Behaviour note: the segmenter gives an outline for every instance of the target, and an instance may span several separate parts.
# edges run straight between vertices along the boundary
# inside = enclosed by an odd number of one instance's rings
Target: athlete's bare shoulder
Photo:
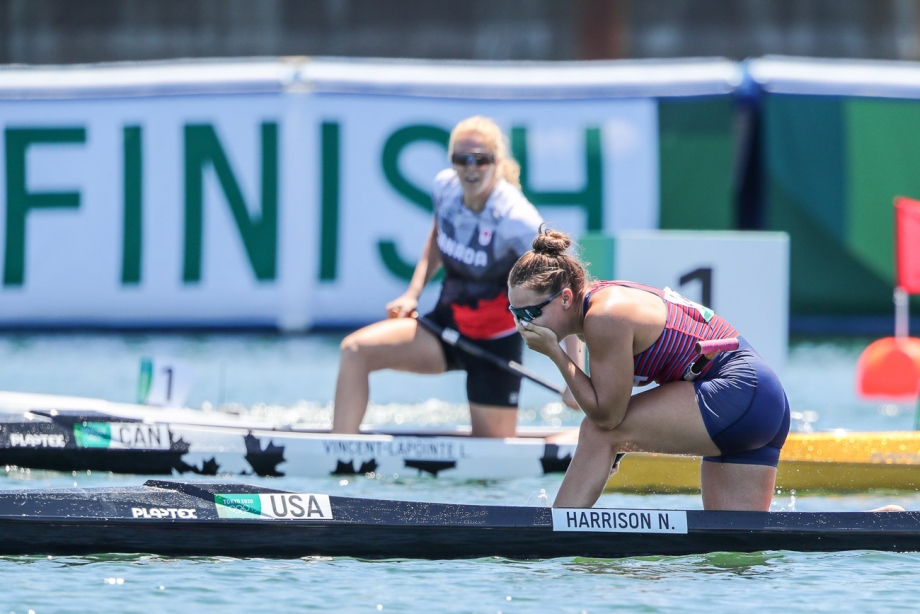
[[[660,296],[639,288],[616,285],[609,285],[597,290],[593,296],[588,310],[584,317],[584,330],[588,337],[603,338],[626,336],[631,339],[635,351],[640,351],[651,345],[660,334],[667,320],[667,308]]]
[[[618,318],[629,317],[630,313],[641,303],[641,294],[649,294],[628,287],[612,284],[597,288],[592,295],[588,311],[584,317],[611,317]]]

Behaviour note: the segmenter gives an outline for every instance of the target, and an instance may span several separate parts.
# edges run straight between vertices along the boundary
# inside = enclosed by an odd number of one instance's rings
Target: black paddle
[[[469,354],[488,361],[504,370],[530,380],[560,395],[564,394],[564,388],[553,383],[528,370],[515,361],[507,361],[483,349],[460,335],[460,333],[450,328],[440,326],[424,317],[418,317],[419,324],[440,338],[445,342]]]
[[[460,349],[472,355],[486,360],[505,370],[530,380],[560,395],[564,394],[565,389],[531,372],[515,361],[507,361],[481,348],[462,337],[459,332],[449,328],[440,326],[424,317],[418,317],[417,322],[447,343]],[[696,377],[714,355],[722,351],[736,350],[738,346],[737,338],[730,339],[699,342],[695,348],[700,356],[690,369],[691,379]],[[611,469],[615,471],[626,453],[621,452],[616,455]]]

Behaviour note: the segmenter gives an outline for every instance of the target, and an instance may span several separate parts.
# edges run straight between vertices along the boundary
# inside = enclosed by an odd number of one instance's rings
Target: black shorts
[[[438,338],[443,350],[448,371],[464,370],[468,373],[466,385],[468,401],[472,403],[517,409],[522,377],[506,371],[483,359],[473,356]],[[467,339],[484,350],[507,361],[521,362],[523,357],[523,338],[516,332],[507,336],[491,340]],[[442,326],[457,330],[448,309],[436,309],[424,317]]]

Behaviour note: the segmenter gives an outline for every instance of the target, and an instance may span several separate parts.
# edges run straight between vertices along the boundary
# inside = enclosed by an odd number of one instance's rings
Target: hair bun
[[[572,244],[572,240],[566,233],[550,229],[542,229],[534,240],[532,245],[534,252],[549,256],[558,256],[566,252]]]

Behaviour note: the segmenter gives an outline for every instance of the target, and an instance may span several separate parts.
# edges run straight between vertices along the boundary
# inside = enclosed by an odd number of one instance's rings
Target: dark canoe
[[[750,552],[781,550],[826,552],[848,550],[912,551],[920,549],[920,512],[730,512],[659,510],[569,509],[451,504],[338,497],[315,493],[295,493],[235,483],[193,483],[151,480],[139,487],[0,491],[0,555],[77,555],[103,553],[151,553],[174,556],[221,556],[287,558],[311,556],[443,559],[491,557],[522,559],[566,557],[617,558],[635,556],[687,555],[719,551]]]

